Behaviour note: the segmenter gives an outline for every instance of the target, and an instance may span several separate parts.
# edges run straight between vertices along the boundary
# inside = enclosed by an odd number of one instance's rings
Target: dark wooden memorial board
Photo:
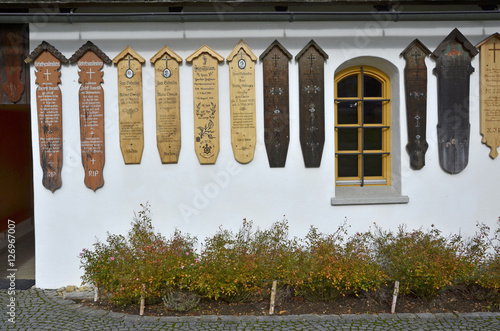
[[[425,58],[431,54],[430,50],[416,38],[401,54],[404,58],[406,62],[404,73],[405,87],[406,110],[408,134],[408,141],[406,149],[410,157],[410,167],[417,170],[423,168],[425,164],[425,154],[428,148],[428,144],[426,140],[426,121],[427,89],[427,68],[425,62]]]
[[[195,138],[195,151],[200,164],[215,164],[219,151],[219,113],[218,90],[218,63],[224,61],[224,58],[205,44],[186,59],[187,62],[192,62],[193,76],[193,96],[194,116]]]
[[[181,145],[180,106],[180,92],[179,69],[179,63],[182,63],[182,58],[166,46],[165,46],[151,58],[151,62],[155,67],[156,116],[157,146],[162,163],[177,163],[179,156]]]
[[[118,82],[119,118],[120,144],[122,154],[125,164],[140,164],[144,147],[143,126],[143,107],[142,84],[142,64],[146,61],[130,47],[127,47],[113,59],[113,63],[117,64]]]
[[[434,73],[438,79],[438,126],[437,124],[439,158],[441,167],[446,171],[452,174],[460,173],[468,164],[470,130],[469,115],[469,100],[470,76],[474,70],[471,64],[471,60],[479,51],[455,28],[435,50],[432,55],[436,60],[436,66]]]
[[[61,91],[58,85],[61,83],[59,70],[62,63],[68,63],[68,60],[60,52],[47,42],[43,41],[24,61],[28,63],[34,62],[37,88],[36,93],[38,130],[39,138],[40,160],[43,173],[42,185],[53,192],[62,186],[61,174],[63,159],[62,118],[62,108]]]
[[[111,64],[112,60],[96,46],[92,42],[88,41],[68,60],[72,63],[77,62],[79,70],[79,82],[81,85],[79,92],[79,107],[82,163],[84,170],[84,182],[87,187],[95,191],[104,185],[103,169],[105,161],[104,91],[100,83],[104,83],[102,70],[104,63]]]
[[[489,155],[493,160],[499,155],[497,150],[500,145],[500,53],[496,53],[500,51],[500,34],[496,33],[475,46],[480,49],[480,132],[483,137],[481,141],[491,149]],[[498,63],[496,60],[498,54]]]
[[[248,46],[241,40],[227,57],[227,61],[229,65],[230,85],[231,132],[231,140],[234,156],[237,161],[244,164],[249,163],[253,158],[257,141],[256,134],[256,111],[255,88],[255,61],[258,59]]]
[[[292,56],[276,39],[261,55],[259,59],[263,63],[264,97],[264,137],[266,149],[270,167],[284,167],[286,162],[287,153],[289,144],[289,85],[288,64]]]
[[[320,167],[325,138],[324,109],[324,62],[328,59],[328,55],[312,40],[294,57],[299,64],[299,96],[300,100],[299,104],[300,108],[300,141],[305,167]]]
[[[29,65],[22,60],[28,56],[29,42],[27,24],[2,24],[0,27],[0,82],[2,93],[0,91],[0,104],[7,104],[16,103],[19,104],[29,104]]]

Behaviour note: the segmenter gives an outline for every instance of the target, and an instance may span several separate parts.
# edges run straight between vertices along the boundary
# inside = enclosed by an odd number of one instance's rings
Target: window
[[[399,69],[391,63],[381,58],[364,56],[348,60],[337,69],[334,80],[334,94],[335,120],[334,124],[335,138],[335,196],[331,200],[331,204],[336,206],[341,205],[398,204],[409,202],[409,198],[401,194],[402,179],[401,172],[401,156],[399,78]]]
[[[391,162],[390,143],[391,139],[390,114],[391,101],[390,96],[390,79],[383,73],[375,68],[363,66],[349,68],[340,72],[336,77],[335,82],[336,89],[335,101],[336,185],[362,186],[369,185],[391,185]]]

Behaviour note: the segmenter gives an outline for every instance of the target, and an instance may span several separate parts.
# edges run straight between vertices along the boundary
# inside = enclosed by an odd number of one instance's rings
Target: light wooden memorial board
[[[481,141],[491,149],[489,156],[494,159],[499,155],[497,150],[500,145],[500,34],[496,33],[480,43],[476,46],[480,52],[480,128],[480,132],[483,137]]]
[[[286,162],[287,153],[289,144],[289,84],[288,65],[293,56],[276,40],[258,57],[263,64],[264,110],[264,137],[267,154],[270,167],[284,167]]]
[[[143,107],[142,84],[142,64],[146,61],[130,47],[127,47],[113,59],[113,63],[117,64],[118,81],[119,118],[120,146],[125,164],[140,164],[144,147],[143,126]]]
[[[425,62],[425,58],[431,54],[430,50],[416,38],[401,54],[404,58],[406,62],[404,73],[407,122],[408,134],[408,141],[406,149],[410,156],[410,165],[412,169],[418,170],[423,168],[425,164],[425,154],[428,148],[428,144],[426,140],[426,121],[427,89],[427,68]]]
[[[44,41],[26,58],[25,62],[29,63],[34,61],[36,81],[35,82],[38,86],[36,91],[37,109],[37,114],[39,138],[40,160],[43,173],[43,177],[42,182],[43,186],[53,192],[62,186],[61,174],[63,159],[62,118],[62,108],[61,91],[58,85],[61,83],[59,70],[62,63],[68,63],[68,60],[50,44]]]
[[[84,182],[87,187],[95,191],[104,185],[103,171],[105,160],[105,135],[104,112],[104,91],[101,85],[104,82],[102,69],[105,63],[110,64],[111,60],[96,46],[92,42],[88,41],[69,59],[71,63],[77,62],[79,70],[79,82],[81,85],[79,92],[80,130],[82,162],[84,170]]]
[[[166,46],[165,46],[151,58],[151,62],[155,67],[156,116],[157,146],[162,163],[177,163],[179,156],[181,145],[180,104],[179,63],[182,63],[182,58]]]
[[[237,161],[244,164],[249,163],[254,157],[256,142],[256,113],[255,90],[255,62],[257,58],[248,46],[241,40],[232,51],[227,58],[229,66],[230,84],[230,101],[231,123],[231,139],[234,156]]]
[[[470,133],[469,107],[470,89],[470,76],[474,71],[470,61],[478,53],[477,49],[460,33],[458,29],[454,29],[443,41],[432,54],[436,61],[436,66],[433,71],[438,80],[438,122],[437,126],[439,159],[442,169],[452,174],[457,174],[464,170],[468,164]]]
[[[195,138],[195,151],[200,164],[215,164],[219,151],[219,119],[218,86],[218,63],[225,59],[206,45],[204,45],[185,60],[192,63],[193,77],[193,96],[194,116]]]
[[[299,85],[300,139],[301,146],[305,167],[320,167],[325,138],[324,109],[324,62],[328,59],[328,55],[312,40],[294,57],[299,64]]]

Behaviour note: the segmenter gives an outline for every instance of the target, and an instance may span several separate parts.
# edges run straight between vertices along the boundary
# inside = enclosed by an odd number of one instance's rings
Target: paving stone
[[[128,315],[100,310],[95,310],[75,304],[69,303],[53,292],[36,289],[16,292],[16,325],[7,321],[7,315],[3,313],[0,319],[1,330],[63,330],[114,330],[172,330],[207,331],[218,330],[222,331],[255,330],[277,330],[282,331],[315,330],[386,331],[390,330],[417,331],[437,330],[500,331],[500,313],[438,314],[421,314],[337,315],[241,316],[164,317],[159,317]],[[0,291],[0,302],[3,306],[10,299],[5,291]]]

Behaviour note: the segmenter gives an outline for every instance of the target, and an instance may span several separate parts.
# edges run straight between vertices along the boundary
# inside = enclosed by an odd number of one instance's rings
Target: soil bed
[[[295,297],[283,299],[275,306],[275,315],[324,314],[373,314],[390,313],[391,302],[386,293],[382,299],[379,293],[373,293],[357,296],[346,296],[330,302],[310,302],[301,297]],[[478,299],[466,292],[456,290],[443,292],[431,300],[424,300],[420,298],[408,296],[400,296],[397,301],[396,313],[464,313],[498,311],[498,305],[494,305],[487,301]],[[166,309],[163,303],[146,306],[144,316],[189,316],[212,315],[249,315],[260,316],[269,314],[269,300],[264,299],[259,301],[246,303],[229,303],[222,300],[201,300],[197,308],[187,312],[178,312]],[[111,304],[105,300],[95,302],[86,300],[79,302],[88,307],[123,313],[138,315],[139,311],[139,305],[129,305],[125,307]]]

